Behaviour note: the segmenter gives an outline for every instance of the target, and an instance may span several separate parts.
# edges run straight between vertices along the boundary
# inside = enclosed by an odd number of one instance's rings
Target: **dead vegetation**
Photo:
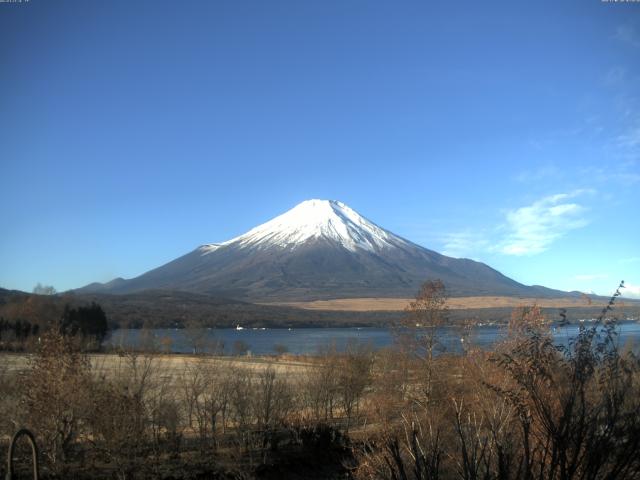
[[[614,322],[608,317],[613,301],[606,307],[598,324],[586,327],[567,348],[553,345],[546,320],[538,306],[514,310],[507,340],[490,353],[466,347],[461,355],[449,355],[441,349],[437,333],[447,314],[445,292],[439,283],[426,284],[397,328],[398,343],[394,349],[377,351],[353,342],[343,353],[327,348],[315,357],[293,359],[286,356],[248,360],[241,357],[175,356],[154,352],[102,356],[86,354],[60,332],[50,331],[42,337],[37,354],[30,357],[12,357],[0,367],[0,426],[3,439],[22,426],[34,430],[42,450],[43,478],[167,478],[347,478],[370,479],[631,479],[640,476],[640,460],[634,454],[640,446],[640,364],[632,352],[618,349]]]
[[[600,308],[606,305],[607,300],[601,298],[591,299],[587,297],[544,298],[493,296],[474,296],[472,297],[452,297],[447,299],[447,305],[451,310],[464,309],[513,308],[534,304],[546,308],[566,308],[591,306]],[[340,311],[403,311],[415,300],[411,298],[376,298],[350,298],[293,302],[282,302],[267,304],[294,307],[309,310]],[[626,301],[632,306],[637,305],[637,301]]]

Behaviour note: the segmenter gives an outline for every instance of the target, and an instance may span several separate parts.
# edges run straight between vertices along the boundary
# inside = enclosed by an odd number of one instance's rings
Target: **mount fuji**
[[[120,294],[162,289],[223,296],[252,301],[300,301],[362,297],[412,297],[426,279],[442,279],[450,296],[492,296],[562,297],[569,294],[537,286],[525,286],[505,276],[485,264],[471,260],[448,257],[418,245],[396,235],[365,218],[343,203],[331,200],[307,200],[281,215],[237,237],[222,243],[206,244],[162,266],[129,280],[119,278],[104,284],[94,283],[75,291],[82,293],[107,293]]]

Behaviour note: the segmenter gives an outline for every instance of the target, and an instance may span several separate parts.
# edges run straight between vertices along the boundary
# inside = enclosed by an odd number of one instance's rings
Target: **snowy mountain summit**
[[[558,292],[522,285],[481,262],[448,257],[399,237],[365,218],[343,203],[336,200],[306,200],[284,213],[226,242],[203,245],[168,263],[129,280],[122,279],[104,284],[91,284],[79,290],[84,293],[103,292],[114,294],[140,292],[147,290],[184,291],[254,301],[309,300],[339,298],[382,297],[411,298],[426,279],[441,279],[452,296],[482,295],[555,296]]]
[[[303,202],[281,215],[252,229],[244,234],[221,244],[211,244],[200,247],[205,255],[223,246],[233,245],[263,249],[272,247],[295,248],[312,241],[324,239],[338,244],[350,251],[364,250],[374,252],[387,248],[405,246],[406,241],[371,222],[340,201],[311,199]]]

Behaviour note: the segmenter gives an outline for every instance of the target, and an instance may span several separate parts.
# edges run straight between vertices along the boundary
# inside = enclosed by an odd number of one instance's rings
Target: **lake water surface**
[[[212,353],[222,346],[225,354],[231,354],[234,350],[234,343],[238,348],[238,342],[242,342],[251,353],[257,355],[272,354],[276,352],[276,346],[283,346],[291,354],[316,354],[323,348],[333,346],[339,351],[343,351],[350,342],[356,342],[368,344],[377,349],[394,345],[394,334],[390,328],[364,328],[316,328],[282,329],[201,329],[197,330],[165,329],[140,330],[126,329],[115,330],[105,342],[107,346],[127,348],[147,348],[151,346],[177,353],[193,353],[194,349]],[[505,326],[483,326],[474,328],[466,341],[477,347],[488,349],[506,335]],[[618,341],[621,346],[631,342],[636,349],[640,342],[640,322],[624,322],[617,325]],[[458,329],[451,327],[441,329],[439,337],[444,350],[458,353],[461,349],[461,335]],[[554,337],[558,344],[566,344],[579,333],[579,325],[554,328]]]

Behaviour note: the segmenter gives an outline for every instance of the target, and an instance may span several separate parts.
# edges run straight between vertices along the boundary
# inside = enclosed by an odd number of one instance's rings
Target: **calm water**
[[[234,352],[234,345],[241,341],[251,353],[258,355],[275,353],[277,345],[284,346],[288,352],[295,354],[314,354],[324,347],[333,346],[341,352],[351,342],[368,343],[374,348],[380,348],[392,345],[394,340],[392,332],[387,328],[302,328],[298,329],[204,329],[196,331],[190,331],[178,329],[164,329],[142,330],[118,329],[105,342],[109,346],[143,348],[153,346],[178,353],[193,353],[195,345],[199,350],[213,352],[223,346],[225,355]],[[497,341],[504,337],[505,332],[504,327],[494,326],[475,327],[468,340],[474,345],[488,350]],[[637,347],[640,343],[640,323],[628,322],[617,325],[619,345],[630,343]],[[446,351],[460,351],[461,345],[460,332],[453,328],[443,328],[440,337],[442,345]],[[555,329],[554,336],[559,344],[565,344],[578,333],[579,327],[578,325]]]

